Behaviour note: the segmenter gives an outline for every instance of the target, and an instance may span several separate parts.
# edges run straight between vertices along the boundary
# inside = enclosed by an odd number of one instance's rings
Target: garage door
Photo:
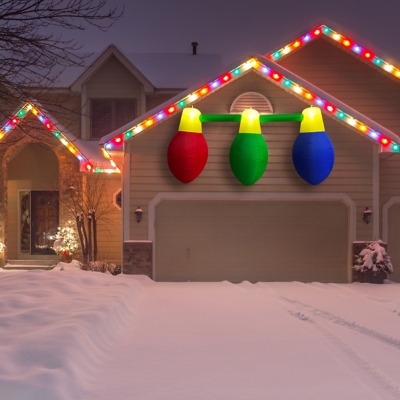
[[[389,208],[388,213],[388,255],[390,256],[394,271],[393,274],[389,275],[389,279],[396,282],[400,282],[400,204],[395,204]]]
[[[342,202],[328,202],[226,201],[163,201],[156,208],[155,275],[156,281],[216,281],[227,280],[232,282],[251,281],[294,281],[347,282],[348,220],[348,209]]]

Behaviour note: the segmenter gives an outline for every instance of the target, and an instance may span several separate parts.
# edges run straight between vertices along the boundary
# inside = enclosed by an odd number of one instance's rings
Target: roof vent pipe
[[[191,43],[192,47],[192,54],[195,55],[197,54],[197,48],[198,44],[197,42],[193,42]]]

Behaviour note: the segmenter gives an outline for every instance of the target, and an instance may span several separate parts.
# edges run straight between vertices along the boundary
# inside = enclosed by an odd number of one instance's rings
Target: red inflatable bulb
[[[179,181],[186,184],[191,182],[198,177],[203,170],[207,162],[208,156],[208,146],[203,134],[199,133],[182,131],[178,131],[174,136],[171,141],[168,148],[168,164],[171,172]]]

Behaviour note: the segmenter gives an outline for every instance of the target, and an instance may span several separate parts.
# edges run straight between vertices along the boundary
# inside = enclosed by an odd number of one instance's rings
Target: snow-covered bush
[[[93,261],[88,263],[80,265],[82,270],[100,272],[104,272],[102,273],[108,272],[112,274],[113,275],[117,275],[121,273],[121,266],[107,261]]]
[[[355,256],[355,264],[352,266],[355,270],[363,272],[373,271],[375,273],[382,271],[389,273],[393,273],[393,268],[391,263],[390,258],[387,254],[385,248],[381,246],[382,240],[367,242],[366,247],[359,253],[361,254]]]
[[[53,248],[57,254],[61,254],[66,256],[74,254],[78,249],[79,245],[74,229],[71,227],[67,227],[61,228],[59,227],[56,235],[56,239],[53,245]]]

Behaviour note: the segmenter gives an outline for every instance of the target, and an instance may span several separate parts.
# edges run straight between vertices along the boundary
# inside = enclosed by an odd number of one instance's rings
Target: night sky
[[[369,48],[392,63],[400,64],[400,0],[290,0],[168,0],[126,0],[124,16],[106,34],[92,29],[79,34],[79,40],[85,50],[97,52],[102,50],[113,43],[124,52],[135,53],[180,53],[191,52],[191,42],[195,41],[199,42],[198,53],[220,53],[226,65],[258,52],[264,54],[278,48],[322,23],[355,40],[359,44]],[[122,0],[109,0],[109,4],[124,4]]]

